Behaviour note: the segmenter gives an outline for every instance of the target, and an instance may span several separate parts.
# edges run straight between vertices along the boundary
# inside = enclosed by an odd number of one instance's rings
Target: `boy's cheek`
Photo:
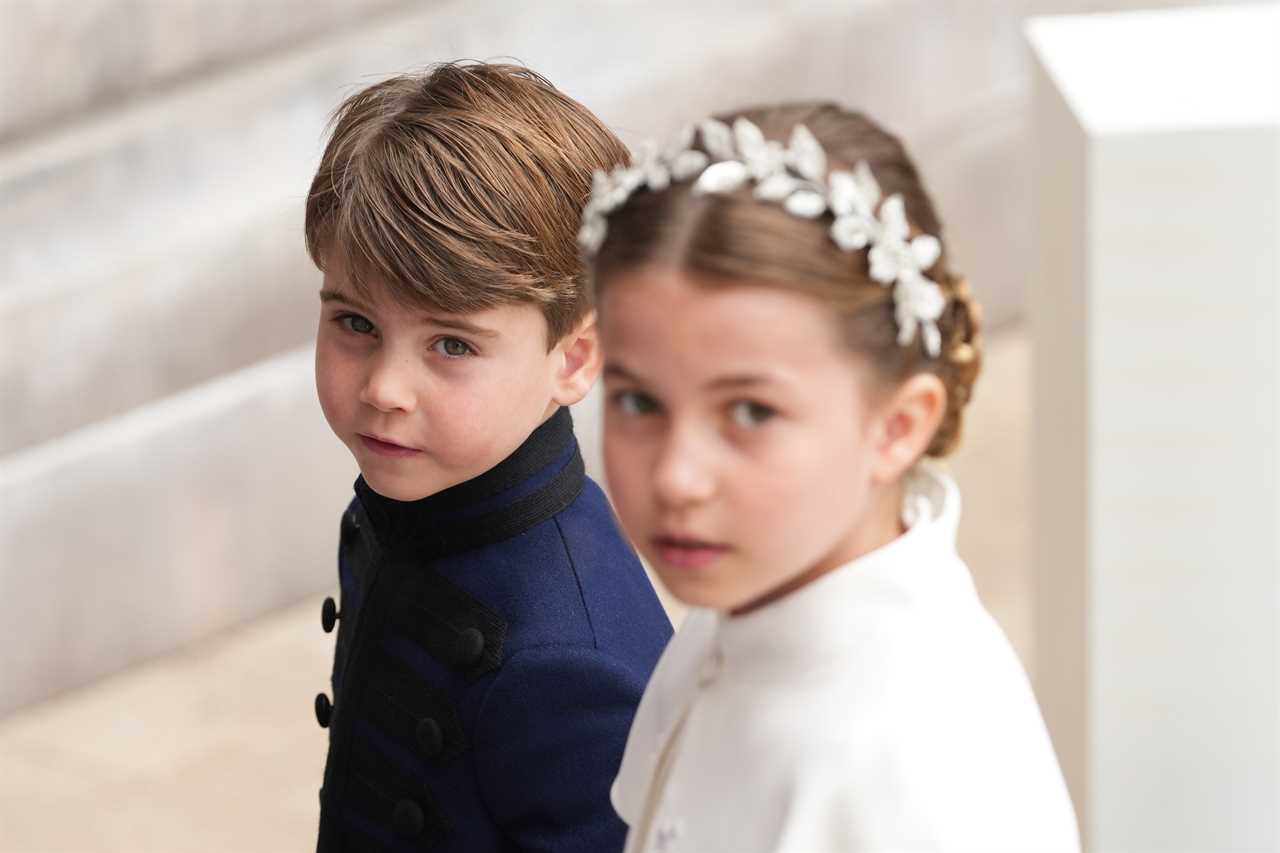
[[[347,398],[354,393],[339,359],[335,359],[332,353],[321,347],[317,347],[315,367],[315,379],[318,400],[325,418],[334,432],[341,435],[344,415],[351,407],[351,402]]]
[[[323,415],[334,434],[345,441],[346,427],[342,408],[336,405],[334,400],[321,389],[318,398]]]

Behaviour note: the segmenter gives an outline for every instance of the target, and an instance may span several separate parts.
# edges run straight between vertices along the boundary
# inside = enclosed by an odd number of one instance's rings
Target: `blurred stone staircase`
[[[545,0],[536,4],[482,0],[218,0],[5,0],[0,16],[0,485],[0,715],[327,588],[335,579],[336,522],[356,472],[344,449],[330,436],[313,398],[310,345],[319,279],[302,248],[302,207],[329,114],[345,95],[379,78],[446,59],[511,57],[527,63],[593,109],[631,143],[726,106],[796,97],[827,97],[859,105],[907,138],[947,216],[952,249],[996,320],[1016,314],[1019,305],[1023,210],[1016,169],[1027,75],[1019,25],[1026,14],[1118,3],[877,0],[796,3],[652,0]],[[598,474],[590,400],[578,419],[591,470]]]

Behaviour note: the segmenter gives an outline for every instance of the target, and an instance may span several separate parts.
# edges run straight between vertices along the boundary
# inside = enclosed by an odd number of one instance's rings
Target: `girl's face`
[[[645,267],[610,278],[599,305],[605,368],[604,456],[611,494],[625,528],[670,591],[687,604],[740,612],[764,603],[880,545],[900,532],[896,499],[875,484],[874,459],[882,443],[872,382],[862,363],[842,345],[831,312],[813,297],[752,284],[706,285],[685,273],[662,267]]]

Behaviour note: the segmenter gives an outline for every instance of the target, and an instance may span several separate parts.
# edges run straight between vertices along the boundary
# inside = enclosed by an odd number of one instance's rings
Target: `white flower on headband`
[[[767,138],[755,124],[739,116],[731,126],[712,118],[684,128],[663,151],[648,142],[634,153],[631,166],[620,166],[608,173],[597,170],[578,236],[579,245],[591,256],[599,250],[607,233],[607,215],[625,203],[632,193],[644,186],[658,193],[673,183],[693,179],[693,194],[729,194],[754,183],[753,197],[782,205],[788,213],[803,218],[814,219],[830,211],[834,219],[829,233],[840,250],[853,252],[868,248],[869,276],[879,283],[893,286],[899,345],[910,345],[918,330],[926,351],[934,358],[941,353],[941,337],[937,324],[947,304],[941,288],[924,274],[941,256],[941,244],[933,235],[911,237],[902,196],[897,193],[883,200],[881,190],[868,165],[860,161],[852,171],[827,171],[827,157],[819,142],[804,125],[796,125],[786,146]],[[701,135],[703,152],[692,148],[695,135]]]
[[[937,239],[928,235],[922,235],[908,241],[909,231],[902,197],[896,194],[885,200],[880,209],[881,232],[869,253],[870,277],[883,284],[891,284],[906,275],[919,274],[933,265],[941,255],[941,246]]]
[[[926,350],[936,358],[941,348],[941,336],[936,323],[946,306],[946,299],[938,285],[916,272],[900,278],[895,286],[895,318],[899,328],[897,343],[904,346],[909,345],[915,335],[916,327],[920,326]]]
[[[750,179],[750,173],[746,164],[734,161],[724,161],[714,163],[707,167],[693,184],[692,192],[696,194],[715,193],[723,194],[733,192],[747,185]]]
[[[858,251],[879,240],[883,229],[875,214],[875,210],[880,201],[881,193],[879,186],[865,162],[860,162],[853,172],[839,171],[832,172],[829,178],[830,203],[835,218],[830,231],[832,238],[840,248],[847,252]]]
[[[778,174],[784,173],[787,165],[787,152],[779,142],[766,139],[758,127],[744,118],[737,118],[733,125],[733,132],[737,147],[753,179],[758,183]]]
[[[715,119],[705,119],[698,127],[703,139],[703,146],[714,162],[739,159],[739,154],[736,148],[733,132],[728,125]]]
[[[633,169],[638,170],[644,180],[644,185],[655,192],[666,189],[671,183],[671,174],[666,162],[658,151],[656,144],[651,141],[645,141],[639,148],[633,158]]]

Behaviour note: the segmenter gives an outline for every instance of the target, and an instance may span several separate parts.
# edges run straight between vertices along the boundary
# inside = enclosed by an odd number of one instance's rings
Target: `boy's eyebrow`
[[[333,301],[341,301],[368,313],[372,313],[370,309],[358,300],[344,293],[322,287],[319,293],[320,299],[322,303]]]
[[[491,338],[498,337],[499,333],[495,330],[478,326],[460,318],[452,317],[437,317],[427,314],[423,316],[425,323],[466,332],[474,335]]]
[[[466,332],[478,336],[492,338],[500,336],[497,331],[479,326],[461,318],[445,316],[439,317],[424,313],[421,318],[423,323]],[[371,309],[349,295],[329,289],[321,289],[320,294],[321,302],[340,301],[366,313],[373,313]]]

